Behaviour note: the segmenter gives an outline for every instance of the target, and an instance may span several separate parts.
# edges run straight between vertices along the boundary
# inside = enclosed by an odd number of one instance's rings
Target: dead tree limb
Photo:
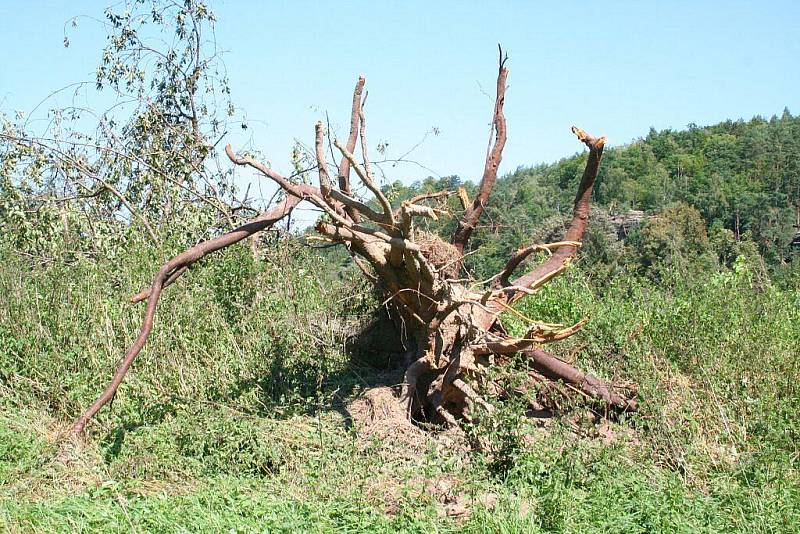
[[[94,414],[111,399],[150,332],[160,292],[200,258],[266,228],[289,212],[303,200],[322,210],[323,216],[315,223],[316,239],[344,246],[376,286],[404,338],[406,352],[405,381],[397,398],[412,420],[452,425],[491,410],[491,403],[481,395],[488,368],[508,360],[507,355],[517,353],[528,355],[539,376],[568,384],[573,389],[618,411],[634,410],[637,404],[598,378],[585,373],[541,350],[538,345],[558,341],[577,333],[586,321],[570,326],[548,324],[525,317],[512,306],[521,297],[535,295],[537,289],[565,270],[577,253],[588,224],[590,201],[606,138],[596,138],[573,126],[572,130],[589,149],[585,170],[577,187],[572,220],[563,239],[557,243],[531,245],[518,250],[497,275],[482,283],[463,277],[462,261],[470,238],[490,200],[506,140],[506,120],[503,111],[508,71],[501,49],[492,126],[495,142],[490,143],[478,192],[470,203],[462,189],[458,192],[465,209],[450,242],[414,226],[419,218],[437,219],[450,213],[421,204],[423,200],[450,195],[447,191],[422,194],[393,207],[373,179],[368,159],[363,94],[365,79],[360,77],[354,89],[348,143],[333,142],[342,155],[337,184],[331,179],[325,152],[325,130],[320,122],[315,126],[315,148],[319,185],[298,184],[251,157],[237,155],[229,145],[225,150],[233,164],[251,167],[276,183],[286,194],[286,200],[259,219],[221,237],[199,245],[169,261],[157,274],[150,289],[134,297],[133,301],[149,300],[142,329],[103,395],[76,421],[72,432],[79,433]],[[523,338],[511,337],[503,325],[504,311],[519,316],[531,324]],[[350,180],[351,168],[364,187],[373,194],[377,209],[354,197]],[[539,266],[513,280],[513,274],[533,252],[544,252],[550,256]],[[362,164],[354,152],[359,138]]]
[[[358,136],[358,132],[362,102],[361,97],[365,83],[365,76],[360,76],[356,84],[353,95],[350,122],[350,130],[346,145],[347,150],[352,153],[355,149]],[[351,163],[343,156],[339,166],[339,188],[344,195],[352,196],[350,184],[350,167]],[[346,209],[351,219],[355,222],[359,222],[359,212],[355,208],[349,207]]]
[[[531,359],[533,367],[547,377],[556,380],[561,380],[578,388],[584,393],[622,411],[633,412],[638,408],[635,399],[628,399],[615,392],[609,385],[592,375],[584,373],[578,370],[541,349],[530,349],[523,352]]]
[[[590,210],[590,202],[594,185],[598,172],[604,146],[606,141],[606,137],[594,138],[579,128],[573,126],[572,131],[589,149],[589,154],[583,175],[575,198],[573,210],[573,217],[565,235],[563,241],[572,242],[561,247],[542,264],[511,282],[508,278],[526,255],[516,254],[505,268],[501,277],[504,285],[531,287],[545,283],[562,272],[577,253],[578,248],[588,225]],[[511,304],[524,296],[522,292],[512,292],[507,294],[507,303]]]
[[[70,434],[77,435],[81,433],[90,419],[106,404],[112,399],[132,364],[144,346],[153,326],[157,304],[162,291],[168,282],[172,283],[192,264],[209,254],[231,245],[269,227],[290,213],[301,199],[295,196],[288,196],[285,200],[260,217],[234,230],[216,238],[201,243],[191,248],[167,262],[156,275],[149,290],[134,297],[138,301],[148,299],[140,334],[128,349],[111,381],[103,392],[87,410],[79,416],[70,429]]]
[[[464,251],[473,231],[477,225],[486,206],[497,178],[497,174],[507,137],[505,117],[503,111],[508,70],[505,66],[507,59],[500,48],[499,70],[497,76],[495,105],[492,123],[495,135],[495,141],[487,155],[483,175],[479,187],[479,191],[472,203],[466,209],[450,242],[461,252]]]

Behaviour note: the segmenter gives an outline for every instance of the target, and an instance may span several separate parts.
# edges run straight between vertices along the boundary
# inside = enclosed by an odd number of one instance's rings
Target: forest
[[[800,527],[800,204],[800,119],[787,109],[773,117],[733,118],[717,124],[647,132],[626,144],[574,128],[575,152],[555,162],[500,168],[506,136],[504,100],[513,100],[514,61],[501,47],[495,64],[474,66],[497,72],[491,138],[482,175],[387,179],[385,147],[368,137],[367,79],[357,77],[337,97],[353,106],[340,132],[321,120],[292,149],[290,171],[268,165],[269,146],[245,151],[224,137],[236,116],[235,91],[215,46],[208,46],[217,17],[205,2],[129,2],[103,12],[107,37],[92,85],[123,103],[103,110],[75,105],[48,109],[46,127],[32,125],[24,113],[0,113],[0,530],[11,532],[274,532],[796,532]],[[276,191],[260,199],[240,178],[250,168]],[[318,210],[310,226],[293,219],[293,208],[303,201]]]
[[[792,262],[797,245],[792,245],[798,226],[800,187],[795,155],[800,121],[786,109],[780,117],[741,119],[700,128],[690,123],[684,131],[649,131],[647,135],[627,145],[606,150],[592,201],[600,211],[592,224],[609,232],[607,245],[613,245],[612,225],[628,245],[629,268],[642,269],[669,261],[669,251],[698,252],[707,239],[712,238],[719,260],[729,267],[740,251],[750,249],[762,257],[765,268],[780,270]],[[519,246],[544,225],[553,232],[572,201],[569,186],[581,172],[585,156],[575,155],[555,163],[520,168],[499,180],[489,210],[492,222],[481,230],[480,245],[482,259],[472,262],[477,270]],[[683,217],[691,219],[692,228],[685,228],[686,243],[642,243],[638,219],[623,230],[623,220],[632,211],[641,211],[648,216],[662,215],[660,224],[650,220],[650,229],[644,233],[654,239],[659,225],[664,232]],[[386,188],[399,198],[410,197],[421,192],[464,186],[471,192],[475,186],[452,176],[438,179],[432,178],[405,186],[399,181]],[[605,264],[609,264],[608,250],[596,250]],[[658,247],[649,258],[643,249],[648,246]]]

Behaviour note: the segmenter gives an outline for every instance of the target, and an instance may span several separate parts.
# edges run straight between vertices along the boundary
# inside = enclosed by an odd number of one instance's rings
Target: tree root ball
[[[436,268],[441,276],[446,279],[458,279],[463,265],[462,259],[462,255],[454,245],[445,241],[435,234],[424,231],[418,230],[414,234],[414,242],[418,244],[421,248],[421,254],[427,259],[430,264]]]

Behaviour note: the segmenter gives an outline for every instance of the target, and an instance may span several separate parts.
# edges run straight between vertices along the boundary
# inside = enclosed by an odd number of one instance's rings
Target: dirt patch
[[[395,451],[398,456],[420,458],[428,451],[433,449],[442,452],[446,451],[452,454],[467,454],[470,449],[466,436],[462,429],[455,427],[443,429],[428,428],[424,429],[410,422],[405,409],[398,399],[397,393],[393,387],[381,386],[366,390],[364,394],[349,404],[347,410],[354,428],[360,440],[366,444],[375,445],[387,449],[387,452]]]
[[[399,480],[394,478],[376,479],[367,485],[367,494],[382,503],[385,514],[394,515],[408,512],[408,506],[416,509],[421,502],[434,505],[438,516],[452,518],[460,522],[467,519],[475,509],[480,507],[492,509],[497,505],[498,499],[496,494],[487,492],[476,495],[470,493],[463,481],[453,474],[443,474],[431,477],[415,476],[407,480]]]
[[[360,439],[367,446],[376,446],[383,457],[385,455],[409,459],[416,459],[424,455],[430,444],[429,437],[424,432],[409,421],[406,413],[391,387],[376,387],[366,391],[363,396],[352,402],[348,407],[348,411],[355,429]]]
[[[468,518],[474,507],[484,507],[490,509],[494,508],[497,503],[497,496],[493,493],[483,493],[479,495],[471,495],[466,492],[461,481],[453,475],[445,475],[426,480],[423,487],[426,494],[435,500],[438,504],[438,515],[463,520]]]
[[[368,484],[367,493],[382,502],[386,513],[395,515],[402,512],[409,499],[416,501],[422,498],[435,505],[440,516],[462,520],[468,517],[475,506],[494,507],[496,500],[495,494],[472,495],[467,492],[462,481],[452,473],[430,477],[420,476],[404,479],[395,468],[398,462],[415,471],[425,464],[427,454],[433,450],[441,454],[464,454],[464,461],[469,462],[469,448],[463,431],[455,428],[439,431],[426,431],[410,422],[393,389],[389,387],[377,387],[367,391],[348,406],[353,425],[364,448],[380,457],[384,467],[381,471],[382,476],[377,476]]]

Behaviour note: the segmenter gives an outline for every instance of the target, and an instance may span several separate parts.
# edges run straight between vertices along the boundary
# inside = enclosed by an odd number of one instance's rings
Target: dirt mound
[[[423,454],[427,448],[429,438],[424,432],[409,421],[405,412],[394,391],[389,387],[377,387],[366,391],[363,396],[352,402],[348,407],[348,411],[359,437],[366,444],[377,445],[381,451],[394,457],[401,456],[411,459]]]

